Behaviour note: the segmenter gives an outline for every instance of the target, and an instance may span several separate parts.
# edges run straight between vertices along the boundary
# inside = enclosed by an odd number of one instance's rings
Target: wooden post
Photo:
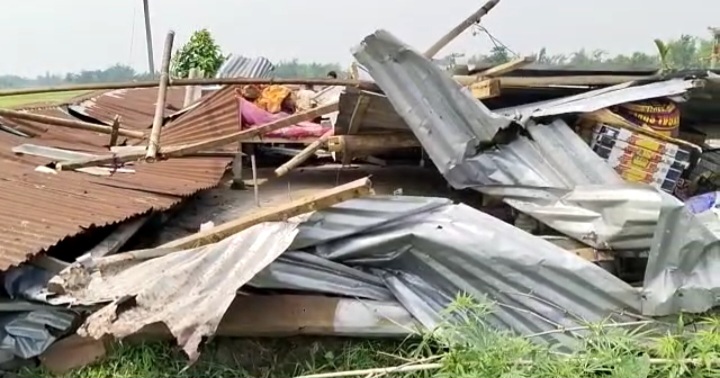
[[[110,140],[109,145],[111,147],[116,146],[118,138],[118,134],[120,127],[120,116],[116,115],[113,120],[112,129],[110,136]]]
[[[260,207],[258,178],[256,162],[256,151],[253,145],[250,157],[251,159],[251,164],[252,176],[254,196],[255,202],[257,207]]]
[[[339,135],[329,137],[327,144],[330,152],[339,152],[344,155],[355,156],[366,156],[380,152],[401,148],[412,148],[421,146],[418,140],[411,134],[370,134],[368,135]]]
[[[275,172],[276,176],[280,177],[286,174],[290,171],[309,159],[310,157],[314,155],[316,151],[326,144],[328,139],[332,136],[333,131],[330,130],[313,143],[309,145],[293,158],[276,169]]]
[[[333,103],[303,112],[297,113],[254,128],[243,130],[226,135],[199,142],[189,144],[173,146],[168,146],[161,149],[160,153],[163,158],[180,157],[202,151],[212,150],[233,143],[254,138],[298,123],[311,120],[315,118],[338,110],[338,103]],[[57,164],[57,168],[61,170],[71,170],[84,167],[115,163],[122,163],[131,161],[135,161],[145,156],[145,152],[132,150],[128,152],[98,156],[91,158],[68,162],[64,162]]]
[[[113,131],[111,126],[102,125],[86,122],[37,114],[12,110],[6,109],[0,109],[0,116],[8,118],[19,119],[50,125],[59,126],[70,128],[96,132],[110,135]],[[140,139],[145,138],[144,132],[123,129],[119,128],[117,133],[120,135]]]
[[[155,111],[154,118],[145,158],[151,161],[155,159],[159,149],[160,137],[164,116],[169,75],[170,59],[171,59],[173,42],[175,33],[171,30],[167,35],[163,53],[162,68]]]
[[[484,15],[485,15],[498,4],[500,0],[490,0],[483,5],[480,9],[468,17],[442,37],[425,52],[425,58],[431,59],[443,48],[468,28],[474,24],[479,22]]]

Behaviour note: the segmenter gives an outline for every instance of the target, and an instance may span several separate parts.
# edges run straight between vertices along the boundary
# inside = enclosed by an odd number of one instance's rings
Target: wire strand
[[[474,27],[477,31],[485,33],[488,37],[495,47],[501,47],[513,55],[519,58],[519,54],[493,35],[489,30],[483,26],[479,24],[475,24]]]

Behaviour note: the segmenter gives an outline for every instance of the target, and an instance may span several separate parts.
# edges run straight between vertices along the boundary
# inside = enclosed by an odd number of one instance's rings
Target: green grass
[[[368,341],[287,339],[273,340],[219,340],[205,347],[200,361],[185,371],[185,357],[173,347],[160,343],[118,347],[105,360],[65,375],[78,378],[123,377],[223,377],[290,378],[308,374],[342,372],[353,370],[396,367],[400,366],[414,368],[414,372],[380,372],[351,375],[370,378],[388,377],[407,378],[475,378],[479,377],[514,378],[720,378],[720,319],[713,317],[679,317],[676,323],[638,321],[633,323],[615,324],[604,322],[571,329],[557,329],[549,332],[564,333],[577,339],[577,349],[572,353],[564,353],[533,342],[530,336],[521,336],[496,330],[485,321],[493,306],[476,302],[473,298],[461,296],[451,305],[439,327],[416,341]],[[21,377],[49,377],[43,370],[34,369],[21,372]]]
[[[79,91],[55,92],[8,96],[0,96],[0,108],[11,108],[41,103],[44,104],[54,104],[59,103],[90,92],[81,90]]]

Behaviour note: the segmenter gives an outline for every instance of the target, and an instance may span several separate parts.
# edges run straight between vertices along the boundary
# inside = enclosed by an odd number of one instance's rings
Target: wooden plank
[[[501,95],[501,83],[499,79],[489,79],[471,84],[469,88],[474,98],[480,100],[492,98],[497,97]]]
[[[161,245],[160,248],[176,248],[180,249],[208,244],[225,238],[257,224],[272,221],[279,221],[291,218],[298,215],[330,207],[350,199],[373,194],[370,178],[363,178],[319,193],[315,195],[307,196],[278,207],[269,209],[264,209],[241,218],[215,227],[209,230],[201,232]]]
[[[490,68],[477,74],[477,76],[482,77],[492,77],[501,76],[508,73],[532,63],[536,60],[534,57],[528,56],[530,57],[523,57],[514,59],[508,62],[497,65]]]
[[[311,120],[315,118],[338,110],[338,103],[333,103],[303,112],[297,113],[281,119],[253,128],[232,133],[219,137],[191,144],[164,147],[160,149],[160,154],[162,158],[169,158],[180,157],[204,150],[210,150],[234,143],[257,137],[302,122]],[[58,163],[57,168],[61,170],[71,170],[84,167],[101,165],[106,164],[117,164],[126,162],[135,161],[145,156],[145,152],[131,151],[130,152],[106,155],[102,155],[97,157],[73,161]]]

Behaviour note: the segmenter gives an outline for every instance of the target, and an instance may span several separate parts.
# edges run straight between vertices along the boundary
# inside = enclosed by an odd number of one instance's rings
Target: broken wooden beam
[[[474,24],[479,23],[483,16],[484,16],[498,4],[500,0],[488,0],[482,7],[472,14],[443,36],[424,53],[425,58],[431,59],[443,48],[467,29]]]
[[[410,134],[379,134],[357,135],[338,135],[328,138],[327,144],[329,152],[334,152],[341,153],[345,156],[366,156],[383,152],[395,149],[421,147],[420,143],[414,135]]]
[[[327,143],[328,139],[332,136],[333,130],[330,130],[322,136],[316,141],[309,145],[305,148],[299,153],[287,162],[279,167],[274,171],[277,177],[281,177],[309,159],[310,157],[314,156],[317,151]]]
[[[113,129],[111,126],[103,125],[80,121],[37,114],[6,109],[0,109],[0,116],[8,118],[25,120],[45,124],[102,133],[112,135]],[[120,135],[138,139],[141,139],[145,137],[145,133],[141,132],[119,128],[117,133]]]
[[[338,110],[338,103],[334,103],[294,114],[251,129],[243,130],[219,137],[189,144],[163,147],[159,152],[162,159],[180,157],[199,152],[221,147],[230,144],[254,138],[283,128],[314,119],[318,117]],[[145,151],[132,151],[99,156],[91,158],[58,163],[56,169],[65,170],[71,170],[84,167],[108,164],[118,164],[138,160],[145,156]]]
[[[109,145],[111,147],[116,146],[118,141],[120,126],[120,119],[119,115],[116,115],[113,120],[113,123],[111,127],[111,131]]]
[[[146,156],[146,160],[154,160],[159,149],[160,137],[164,119],[169,73],[170,63],[172,52],[172,47],[175,33],[172,30],[167,33],[163,54],[162,61],[161,75],[158,90],[155,112],[151,131],[147,146]]]
[[[534,62],[535,58],[531,56],[527,57],[523,57],[514,59],[508,62],[497,65],[492,67],[477,74],[477,76],[482,77],[494,77],[501,76],[518,69],[530,64]]]

